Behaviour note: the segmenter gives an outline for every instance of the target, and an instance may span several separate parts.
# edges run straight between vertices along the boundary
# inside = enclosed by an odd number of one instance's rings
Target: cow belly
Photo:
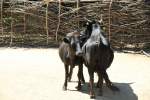
[[[107,69],[111,64],[113,59],[113,51],[109,48],[103,48],[99,47],[96,45],[90,45],[92,46],[87,46],[85,60],[86,58],[85,62],[86,60],[86,65],[89,67],[93,68],[95,70]]]
[[[97,62],[98,62],[97,65],[98,66],[101,68],[105,69],[109,68],[113,60],[114,56],[113,57],[113,52],[109,50],[104,50],[106,51],[102,51],[104,52],[99,54],[99,58]]]

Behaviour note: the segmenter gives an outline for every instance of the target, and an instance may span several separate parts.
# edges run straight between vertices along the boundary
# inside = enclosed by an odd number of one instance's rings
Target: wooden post
[[[111,0],[109,6],[109,35],[108,33],[109,38],[109,42],[110,42],[111,36],[111,8],[113,0]]]
[[[60,21],[61,21],[60,17],[61,11],[61,4],[62,0],[59,0],[59,12],[58,19],[58,23],[56,31],[56,38],[55,39],[57,43],[58,40],[58,32],[60,25]]]
[[[10,47],[12,45],[13,41],[13,22],[12,9],[13,5],[11,1],[10,3],[12,4],[10,4],[11,16],[11,27],[10,38],[11,38],[10,43]]]
[[[46,6],[46,28],[47,40],[47,46],[48,44],[49,40],[48,42],[49,35],[48,26],[48,7],[49,3],[47,1]]]
[[[1,32],[3,36],[3,0],[1,0]],[[2,40],[3,40],[3,39],[2,38]]]
[[[24,13],[24,35],[26,32],[26,13]],[[24,6],[25,8],[26,1],[24,1]]]
[[[77,10],[77,25],[79,29],[79,10]],[[77,9],[79,9],[80,5],[80,0],[77,0]]]

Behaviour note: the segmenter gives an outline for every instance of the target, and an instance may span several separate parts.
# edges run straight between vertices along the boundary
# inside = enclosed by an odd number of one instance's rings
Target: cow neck
[[[109,46],[109,44],[107,40],[102,33],[101,31],[100,34],[100,35],[102,43],[106,46]]]
[[[102,33],[101,29],[100,28],[99,26],[98,28],[94,29],[91,34],[91,37],[90,37],[92,41],[96,41],[95,42],[100,44],[101,41],[105,46],[108,46],[109,45],[107,40]]]
[[[70,60],[71,59],[75,59],[73,58],[77,55],[75,55],[75,52],[69,45],[68,50],[69,48],[68,52]]]
[[[85,32],[87,36],[87,38],[89,38],[92,32],[92,28],[88,26],[87,27],[85,31]]]

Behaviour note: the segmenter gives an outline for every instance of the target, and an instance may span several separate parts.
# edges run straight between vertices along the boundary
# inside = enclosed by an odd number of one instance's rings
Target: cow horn
[[[102,23],[103,22],[102,13],[101,16],[101,20],[100,18],[99,23]]]

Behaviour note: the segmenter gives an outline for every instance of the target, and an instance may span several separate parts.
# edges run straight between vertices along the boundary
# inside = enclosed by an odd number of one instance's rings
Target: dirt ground
[[[59,58],[57,49],[33,49],[19,48],[15,49],[9,48],[0,48],[0,100],[88,100],[90,99],[88,94],[89,90],[88,84],[82,85],[82,91],[76,91],[77,81],[77,67],[75,67],[73,75],[72,82],[68,82],[68,90],[63,92],[62,88],[64,81],[64,69],[63,64]],[[150,98],[150,56],[149,58],[143,55],[135,54],[115,53],[115,58],[112,65],[107,71],[111,80],[114,84],[120,88],[120,92],[115,92],[115,93],[110,90],[104,85],[103,92],[103,96],[97,96],[95,100],[149,100]],[[87,83],[89,79],[86,66],[84,68],[84,75]],[[95,81],[97,81],[96,73],[95,75]],[[96,94],[98,93],[98,89],[96,89]]]

